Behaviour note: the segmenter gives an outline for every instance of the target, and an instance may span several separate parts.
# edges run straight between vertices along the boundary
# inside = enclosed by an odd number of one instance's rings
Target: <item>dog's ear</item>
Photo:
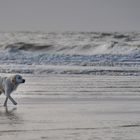
[[[13,76],[12,78],[12,82],[15,86],[16,84],[16,76]]]

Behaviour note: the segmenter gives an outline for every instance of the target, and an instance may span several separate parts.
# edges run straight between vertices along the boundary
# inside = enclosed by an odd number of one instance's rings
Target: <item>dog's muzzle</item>
[[[25,83],[25,79],[24,80],[23,78],[22,83]]]

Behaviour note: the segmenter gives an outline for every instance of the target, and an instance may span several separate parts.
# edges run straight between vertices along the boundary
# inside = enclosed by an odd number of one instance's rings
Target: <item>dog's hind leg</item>
[[[0,94],[1,96],[2,92],[0,89]]]
[[[0,95],[3,93],[0,89]]]

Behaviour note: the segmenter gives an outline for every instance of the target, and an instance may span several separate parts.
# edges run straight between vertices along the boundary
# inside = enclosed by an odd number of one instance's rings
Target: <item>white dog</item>
[[[4,106],[7,106],[7,102],[9,98],[13,104],[16,105],[17,105],[16,101],[12,98],[10,94],[15,90],[16,90],[17,86],[22,83],[25,83],[25,79],[23,79],[21,75],[13,75],[15,76],[7,77],[0,77],[0,94],[4,93],[6,95],[6,99],[4,103]]]

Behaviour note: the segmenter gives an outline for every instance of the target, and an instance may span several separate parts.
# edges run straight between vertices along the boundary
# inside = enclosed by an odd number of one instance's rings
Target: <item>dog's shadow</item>
[[[0,117],[1,121],[5,122],[6,121],[9,125],[18,124],[21,122],[21,119],[17,113],[17,108],[15,107],[9,107],[5,106],[7,107],[0,106]]]

